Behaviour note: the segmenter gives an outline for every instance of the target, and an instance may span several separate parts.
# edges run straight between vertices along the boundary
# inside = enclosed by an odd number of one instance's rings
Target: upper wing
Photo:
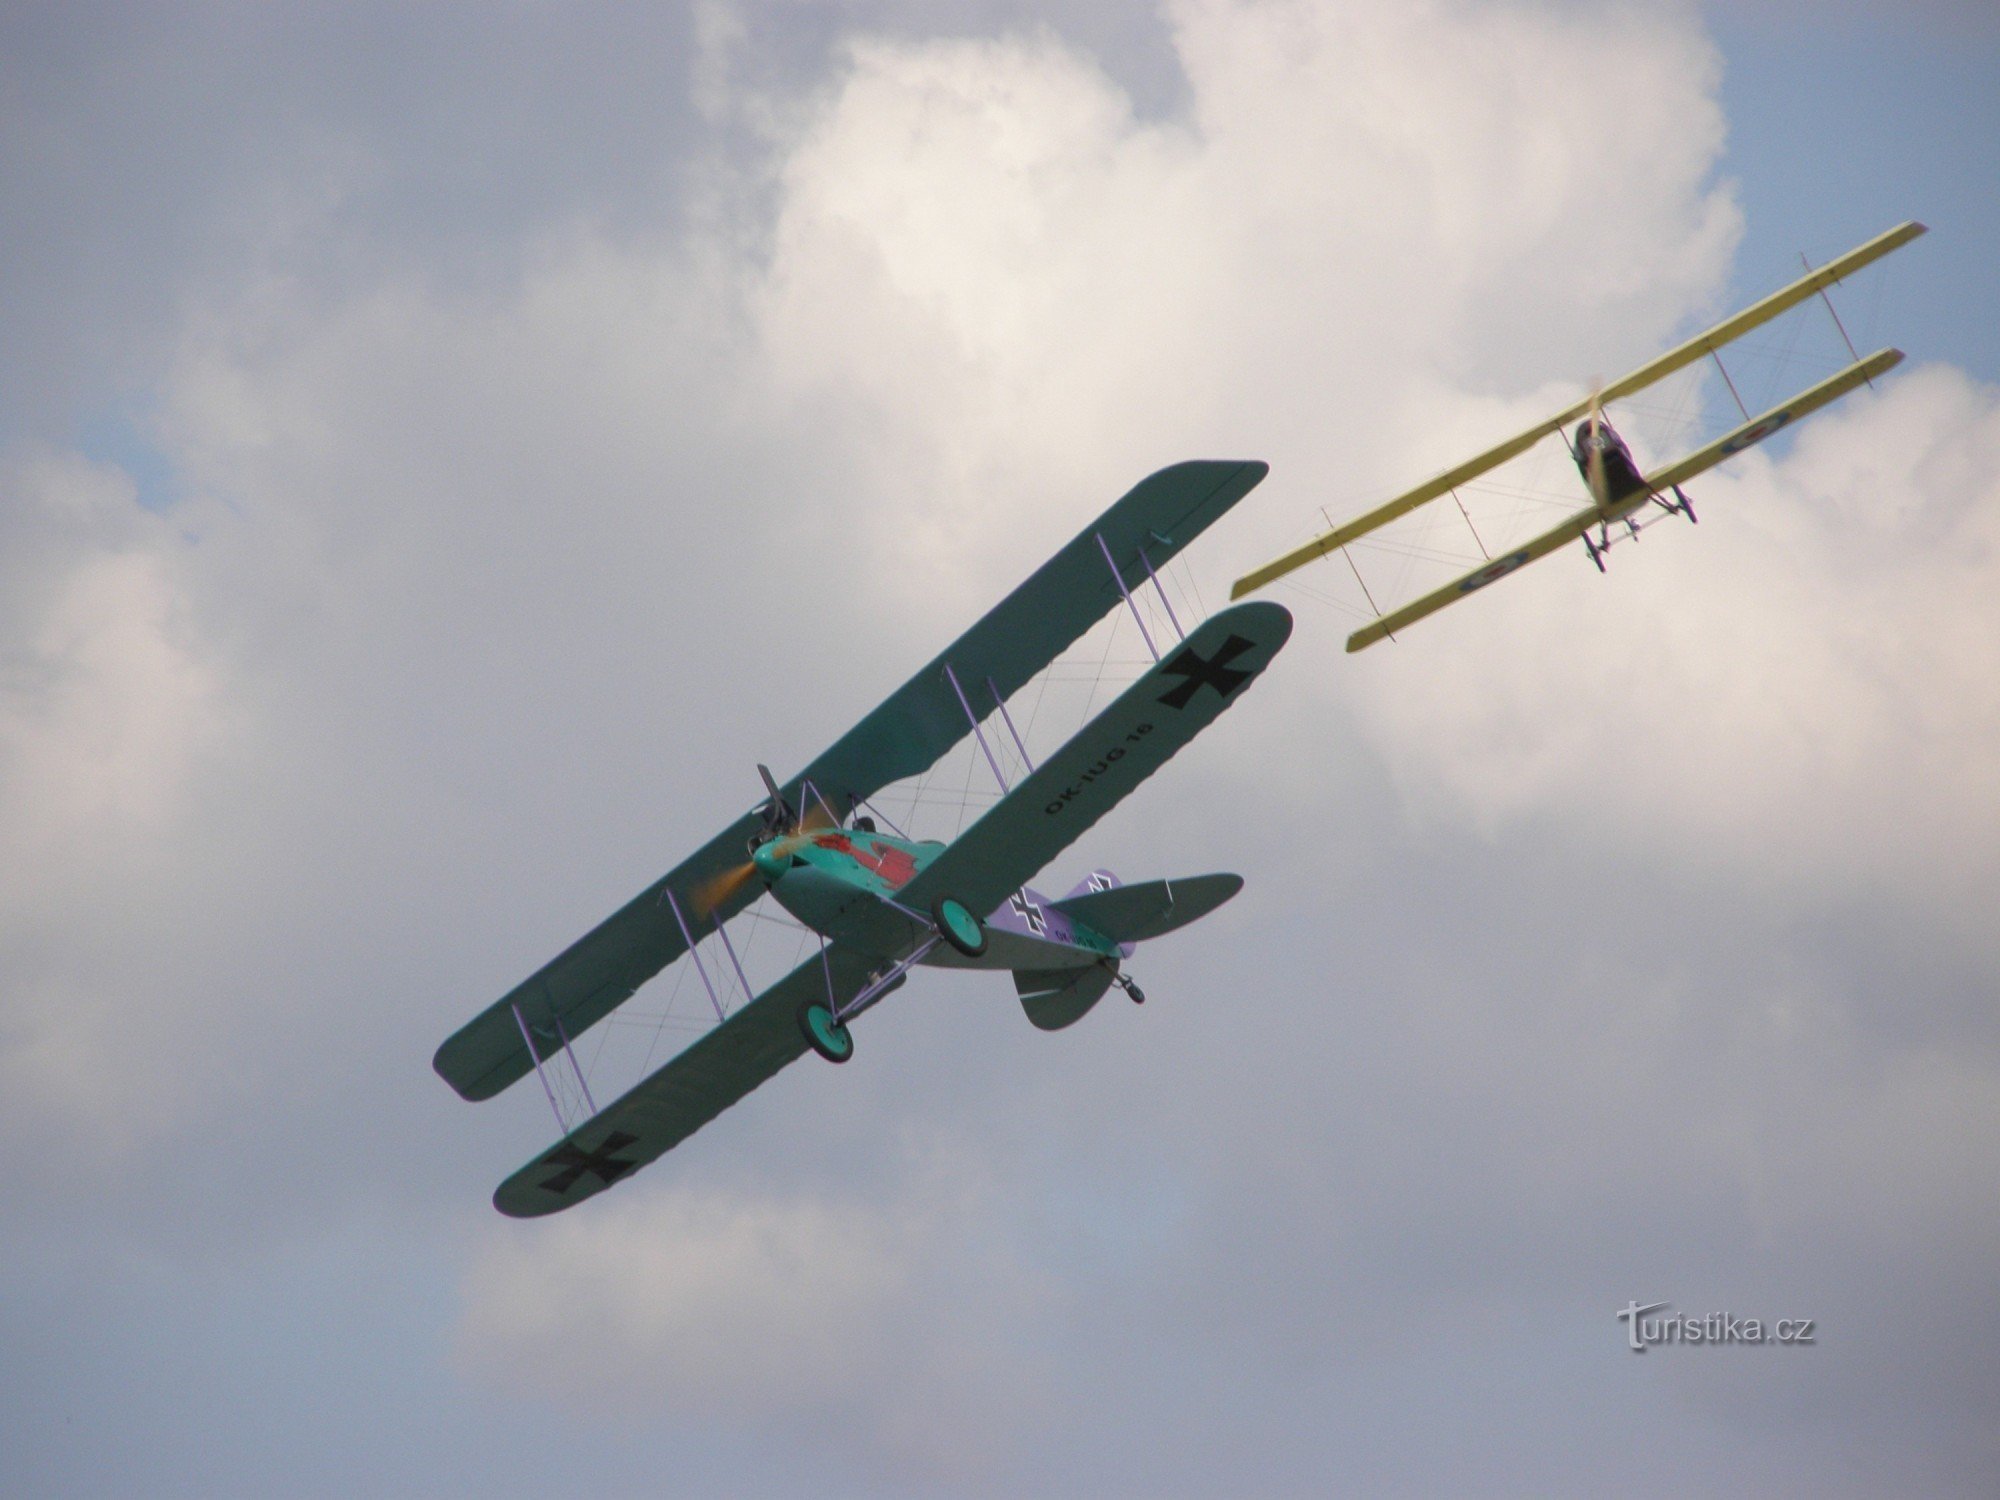
[[[1684,482],[1726,458],[1757,443],[1783,427],[1894,367],[1904,357],[1899,350],[1885,349],[1847,367],[1786,402],[1738,426],[1706,446],[1646,477],[1640,500]],[[1346,650],[1356,652],[1578,538],[1604,518],[1591,506],[1513,551],[1351,633]]]
[[[780,789],[790,806],[802,807],[808,781],[829,802],[870,796],[887,784],[921,773],[969,733],[968,720],[944,671],[948,664],[973,702],[991,710],[991,696],[1008,697],[1068,648],[1122,597],[1104,558],[1110,553],[1126,586],[1134,589],[1174,556],[1260,482],[1269,466],[1255,461],[1192,461],[1165,468],[1142,481],[885,701]],[[684,915],[690,912],[689,894],[742,863],[746,844],[762,825],[754,811],[742,817],[450,1037],[435,1054],[434,1067],[464,1098],[489,1098],[529,1072],[536,1057],[545,1058],[608,1014],[688,946],[666,896],[675,891]],[[711,915],[723,922],[751,903],[760,892],[747,883],[720,902]],[[533,1058],[522,1036],[533,1036]]]
[[[1596,393],[1599,401],[1606,404],[1644,388],[1719,349],[1928,231],[1925,224],[1908,220],[1829,262],[1646,364]],[[1589,411],[1588,399],[1565,415],[1562,421],[1574,420]]]
[[[1241,597],[1395,519],[1515,457],[1589,412],[1594,402],[1604,404],[1637,392],[1715,351],[1927,231],[1925,225],[1909,220],[1843,255],[1701,333],[1542,422],[1372,510],[1321,535],[1235,581],[1230,597]]]
[[[788,797],[807,778],[830,800],[854,790],[865,796],[892,782],[919,774],[968,735],[969,723],[944,673],[948,665],[982,715],[1013,694],[1070,647],[1122,599],[1106,561],[1106,551],[1116,560],[1124,587],[1135,590],[1147,581],[1148,562],[1157,571],[1260,482],[1269,466],[1259,461],[1192,461],[1171,466],[1148,477],[1054,555],[1011,594],[814,762],[786,789]]]
[[[513,1217],[536,1217],[572,1206],[660,1156],[803,1054],[806,1045],[795,1014],[803,999],[826,997],[830,985],[843,1004],[867,984],[869,961],[841,948],[812,954],[804,963],[551,1148],[510,1175],[493,1195],[496,1208]]]
[[[932,861],[897,895],[900,903],[922,911],[946,895],[981,913],[997,907],[1220,715],[1269,663],[1291,634],[1291,615],[1276,603],[1256,602],[1225,609],[1196,629],[1179,649],[1150,670]]]

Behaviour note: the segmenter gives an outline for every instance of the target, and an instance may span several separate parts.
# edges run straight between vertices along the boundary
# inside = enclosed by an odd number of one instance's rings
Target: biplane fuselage
[[[897,903],[895,895],[947,846],[935,841],[913,841],[865,829],[826,829],[776,837],[759,845],[751,862],[778,904],[815,932],[857,951],[886,959],[906,951],[930,923],[928,915]],[[930,966],[1006,969],[1058,968],[1116,958],[1130,951],[1052,905],[1038,893],[1026,887],[985,918],[988,941],[984,952],[972,956],[945,944],[936,945],[921,961]]]
[[[1623,438],[1601,416],[1584,421],[1576,430],[1573,455],[1594,503],[1604,520],[1616,520],[1643,504],[1652,491]]]

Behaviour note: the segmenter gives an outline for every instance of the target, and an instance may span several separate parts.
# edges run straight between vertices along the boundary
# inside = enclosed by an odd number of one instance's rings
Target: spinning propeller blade
[[[693,905],[701,916],[706,917],[738,891],[755,874],[755,865],[748,860],[739,865],[725,870],[697,887],[691,894]]]
[[[1587,457],[1586,483],[1594,501],[1601,501],[1606,493],[1602,437],[1604,419],[1602,401],[1603,379],[1593,376],[1587,427],[1591,440]]]
[[[752,851],[767,839],[840,826],[838,817],[817,795],[807,800],[802,814],[796,811],[784,800],[781,790],[767,766],[758,763],[757,770],[768,793],[763,813],[764,832],[752,841]],[[756,872],[755,860],[748,860],[726,869],[699,885],[691,894],[691,899],[699,914],[706,916],[734,896]]]

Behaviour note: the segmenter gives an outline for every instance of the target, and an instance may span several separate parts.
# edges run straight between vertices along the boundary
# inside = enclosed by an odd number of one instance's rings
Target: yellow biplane
[[[1588,488],[1591,503],[1553,529],[1484,563],[1481,567],[1378,618],[1349,636],[1347,651],[1358,651],[1570,542],[1581,539],[1600,572],[1616,526],[1635,537],[1641,526],[1634,516],[1651,504],[1665,514],[1697,519],[1681,484],[1890,369],[1903,359],[1901,351],[1889,347],[1854,362],[1796,396],[1753,418],[1745,410],[1741,424],[1681,459],[1647,474],[1640,472],[1626,444],[1603,417],[1603,405],[1639,391],[1707,356],[1717,359],[1719,349],[1922,234],[1927,226],[1910,220],[1882,234],[1732,316],[1533,427],[1351,521],[1340,525],[1235,581],[1230,596],[1238,599],[1422,506],[1444,496],[1555,434],[1562,436]],[[1564,429],[1581,417],[1572,439]]]

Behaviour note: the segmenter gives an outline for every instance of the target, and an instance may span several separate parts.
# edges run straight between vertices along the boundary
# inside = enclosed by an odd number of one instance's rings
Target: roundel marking
[[[1459,586],[1459,592],[1463,594],[1477,590],[1515,570],[1529,561],[1529,554],[1524,550],[1497,560],[1463,580]]]
[[[1764,439],[1788,423],[1791,418],[1791,412],[1781,410],[1746,430],[1724,444],[1722,451],[1724,455],[1734,454]]]

